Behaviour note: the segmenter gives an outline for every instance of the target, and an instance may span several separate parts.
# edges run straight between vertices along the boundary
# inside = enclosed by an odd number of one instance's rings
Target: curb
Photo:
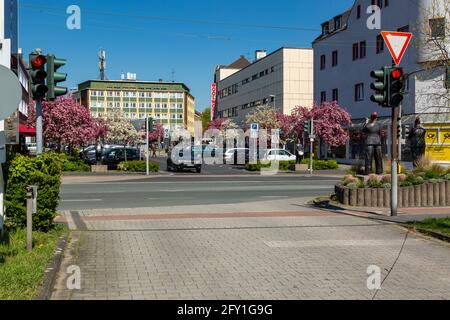
[[[442,241],[449,242],[450,244],[450,236],[437,232],[430,230],[418,228],[412,228],[417,232],[431,237],[436,238]]]
[[[59,239],[57,245],[54,257],[49,263],[45,271],[44,279],[43,283],[38,290],[38,293],[34,300],[50,300],[53,292],[53,288],[56,281],[56,278],[59,271],[64,253],[66,249],[67,244],[70,231],[69,231]]]

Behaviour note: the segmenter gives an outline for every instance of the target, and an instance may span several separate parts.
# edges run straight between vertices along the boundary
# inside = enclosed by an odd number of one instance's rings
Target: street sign
[[[410,43],[413,34],[409,32],[403,32],[383,31],[381,33],[386,44],[394,61],[396,65],[399,65],[406,51],[406,50]]]
[[[253,123],[250,128],[251,130],[250,135],[252,139],[256,139],[258,138],[259,130],[259,124],[255,123]]]
[[[0,113],[0,121],[5,119],[14,113],[17,109],[20,103],[22,95],[22,90],[21,85],[16,75],[9,69],[1,65],[0,66],[0,106],[1,104]]]

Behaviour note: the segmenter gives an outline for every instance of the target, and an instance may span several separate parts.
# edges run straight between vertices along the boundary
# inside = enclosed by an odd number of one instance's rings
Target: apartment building
[[[403,126],[409,126],[413,124],[416,115],[420,115],[429,133],[427,153],[437,161],[450,162],[450,140],[444,137],[450,136],[450,126],[449,99],[441,98],[449,94],[448,78],[449,73],[446,69],[437,65],[431,71],[423,69],[437,58],[427,54],[428,48],[421,46],[426,40],[441,37],[448,43],[450,35],[442,31],[450,16],[442,10],[445,0],[356,0],[352,8],[322,23],[322,32],[313,43],[314,55],[314,98],[316,102],[329,101],[338,101],[340,105],[348,110],[353,117],[354,125],[350,130],[351,141],[345,147],[329,150],[326,146],[322,146],[321,157],[333,157],[349,162],[357,158],[361,150],[361,143],[354,138],[353,131],[357,131],[372,112],[376,111],[389,134],[385,142],[384,153],[390,154],[390,122],[391,108],[382,108],[369,100],[373,92],[369,86],[375,80],[370,77],[370,72],[383,66],[394,64],[380,31],[408,31],[414,33],[414,38],[401,63],[406,73],[414,73],[409,77],[405,91],[405,99],[403,103]],[[367,20],[373,17],[373,11],[367,8],[375,4],[380,8],[381,29],[369,29]],[[423,29],[424,20],[430,29]]]

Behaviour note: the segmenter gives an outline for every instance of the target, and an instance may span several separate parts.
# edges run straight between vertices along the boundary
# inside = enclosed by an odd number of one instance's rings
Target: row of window
[[[176,93],[148,92],[126,91],[98,91],[92,90],[91,92],[91,96],[96,97],[104,97],[105,95],[108,97],[138,97],[145,98],[166,99],[183,99],[183,93]]]
[[[241,109],[243,110],[269,104],[271,102],[273,103],[275,100],[274,96],[260,100],[252,101],[252,102],[235,107],[231,108],[221,111],[219,111],[218,116],[220,118],[238,117],[238,110]]]
[[[363,83],[358,83],[354,85],[354,101],[356,102],[365,100],[365,84]],[[339,90],[336,88],[332,90],[332,97],[331,101],[339,101]],[[320,95],[321,97],[320,96],[321,103],[328,101],[327,98],[327,93],[326,91],[322,91]],[[405,87],[405,91],[406,93],[409,89],[409,81],[406,81]]]
[[[154,114],[153,117],[156,120],[174,120],[179,121],[183,120],[184,116],[180,114],[178,115],[174,114],[170,115],[170,117],[166,114]],[[151,113],[125,113],[124,116],[131,119],[143,119],[146,117],[151,115]],[[107,113],[99,112],[91,112],[92,116],[95,117],[100,117],[107,116]]]
[[[218,95],[221,99],[222,98],[235,94],[239,92],[238,88],[243,86],[251,82],[268,75],[269,73],[273,73],[275,71],[275,67],[271,67],[270,69],[266,69],[260,72],[255,74],[251,77],[244,79],[241,83],[237,83],[219,91]]]
[[[137,107],[137,103],[132,102],[134,103],[125,102],[121,104],[120,102],[110,102],[106,103],[107,108],[135,108]],[[105,103],[100,101],[101,102],[92,101],[90,105],[91,108],[103,108],[105,107]],[[164,103],[162,104],[158,103],[154,104],[155,109],[168,109],[169,105]],[[173,109],[182,110],[183,108],[183,104],[172,104],[174,103],[170,104],[170,109],[175,110]],[[152,109],[152,104],[150,103],[141,103],[140,102],[139,107],[143,109],[145,108],[150,109]]]

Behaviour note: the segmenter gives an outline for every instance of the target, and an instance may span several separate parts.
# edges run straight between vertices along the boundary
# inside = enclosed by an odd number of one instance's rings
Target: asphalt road
[[[132,208],[178,206],[224,204],[278,200],[303,197],[312,197],[332,194],[337,179],[321,177],[281,176],[266,177],[257,175],[219,177],[177,174],[173,176],[162,176],[136,181],[128,181],[64,184],[61,188],[61,200],[59,210],[74,210],[120,208]]]

